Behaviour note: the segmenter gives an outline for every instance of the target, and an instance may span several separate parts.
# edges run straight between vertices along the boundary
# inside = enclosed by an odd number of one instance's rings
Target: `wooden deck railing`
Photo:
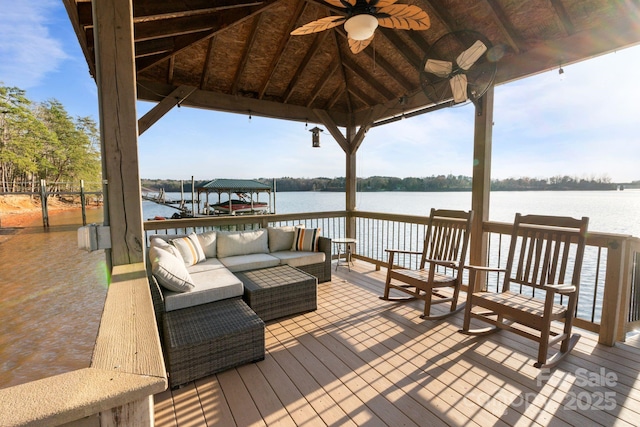
[[[587,248],[583,265],[581,289],[576,325],[599,334],[601,343],[612,346],[617,341],[623,341],[627,331],[640,325],[640,238],[624,235],[601,233],[590,231],[587,240]],[[145,222],[146,237],[158,233],[177,234],[202,231],[210,229],[251,229],[271,226],[303,224],[307,227],[321,227],[323,235],[331,238],[345,237],[347,220],[355,220],[355,237],[357,241],[354,250],[354,258],[369,262],[379,267],[387,263],[386,248],[394,248],[421,251],[428,217],[369,212],[332,211],[300,214],[286,214],[255,216],[235,216]],[[489,253],[487,263],[493,266],[504,265],[512,226],[508,223],[485,222],[484,231],[489,234]],[[415,268],[418,260],[415,256],[397,259],[398,265],[407,268]],[[502,279],[498,276],[488,276],[486,285],[495,287]]]
[[[126,426],[153,426],[153,395],[167,389],[167,378],[144,264],[133,264],[114,267],[90,367],[61,374],[7,388],[0,389],[0,426],[52,426],[56,425],[75,426],[121,425]]]

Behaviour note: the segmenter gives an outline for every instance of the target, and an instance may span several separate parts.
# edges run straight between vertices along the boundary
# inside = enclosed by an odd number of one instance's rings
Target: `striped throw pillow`
[[[178,249],[183,259],[186,266],[194,265],[206,259],[205,255],[196,234],[192,232],[189,236],[173,239],[169,242]]]
[[[304,228],[296,227],[295,232],[293,244],[291,250],[294,251],[309,251],[318,252],[318,240],[320,236],[321,228]]]

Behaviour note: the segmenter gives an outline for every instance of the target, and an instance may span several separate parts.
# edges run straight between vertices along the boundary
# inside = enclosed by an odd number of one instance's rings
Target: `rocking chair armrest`
[[[577,288],[575,285],[566,284],[562,284],[554,285],[546,284],[548,285],[544,285],[544,289],[564,295],[566,295],[571,294],[576,292]]]
[[[443,260],[431,259],[425,259],[425,263],[435,264],[446,267],[453,268],[457,268],[460,264],[456,261]]]
[[[422,252],[415,251],[411,251],[394,249],[385,249],[385,252],[391,253],[389,252],[396,253],[404,254],[417,255],[422,255]]]
[[[483,266],[471,265],[465,265],[464,267],[470,270],[480,271],[491,272],[506,272],[506,268],[500,268]]]

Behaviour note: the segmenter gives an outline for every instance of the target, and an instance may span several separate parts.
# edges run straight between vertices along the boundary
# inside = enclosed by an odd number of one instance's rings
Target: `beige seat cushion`
[[[281,264],[289,265],[293,267],[305,266],[306,265],[323,263],[325,260],[325,252],[290,251],[283,251],[279,252],[270,254],[278,258]]]
[[[276,266],[280,264],[280,260],[274,256],[276,254],[251,254],[247,255],[243,255],[220,258],[221,263],[232,272],[237,272],[272,267]]]
[[[198,272],[191,274],[195,286],[187,292],[180,293],[169,291],[164,291],[165,303],[165,311],[171,311],[243,295],[244,289],[242,282],[228,270],[224,268]]]

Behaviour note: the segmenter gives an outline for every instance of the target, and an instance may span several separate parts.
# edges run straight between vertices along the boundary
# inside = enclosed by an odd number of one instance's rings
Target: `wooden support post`
[[[356,168],[356,150],[353,150],[353,142],[355,134],[355,127],[348,127],[347,130],[347,137],[346,137],[350,150],[346,152],[346,164],[345,168],[346,172],[345,177],[345,205],[347,212],[345,236],[349,238],[356,238],[356,231],[355,218],[349,214],[356,210],[357,175]]]
[[[489,207],[491,176],[491,159],[494,93],[492,85],[483,97],[478,102],[476,108],[474,140],[472,199],[472,209],[474,213],[471,231],[470,246],[470,264],[483,266],[487,263],[488,237],[483,231],[483,225],[489,218]],[[486,277],[482,275],[476,279],[474,291],[485,288]]]
[[[133,11],[132,0],[92,1],[98,95],[103,165],[103,175],[106,186],[105,200],[109,201],[105,208],[105,224],[110,225],[111,249],[111,261],[114,266],[144,261],[143,226],[137,142],[138,132],[136,114],[136,77],[133,36]]]
[[[84,180],[80,180],[80,196],[81,204],[82,216],[82,220],[83,226],[86,226],[86,197],[84,189]]]
[[[41,179],[40,184],[40,191],[41,205],[43,221],[43,228],[49,228],[48,205],[48,196],[46,186],[46,180]]]
[[[619,337],[620,320],[620,316],[624,316],[625,312],[623,293],[624,288],[623,284],[625,260],[627,249],[626,241],[613,241],[608,245],[605,284],[603,295],[602,312],[600,324],[600,329],[598,342],[603,345],[614,346],[616,341]]]

